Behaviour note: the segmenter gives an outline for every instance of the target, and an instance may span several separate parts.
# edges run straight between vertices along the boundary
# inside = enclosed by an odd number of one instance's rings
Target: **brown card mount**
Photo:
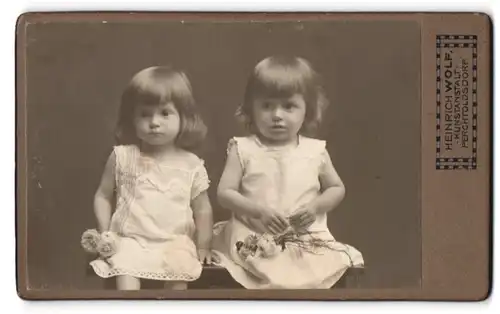
[[[86,12],[48,13],[25,13],[18,19],[16,40],[17,144],[17,274],[19,295],[26,299],[226,299],[353,300],[482,300],[489,296],[491,284],[492,57],[491,20],[481,13],[202,13]],[[223,268],[205,264],[200,278],[188,284],[188,290],[179,291],[165,290],[158,281],[146,281],[140,291],[117,291],[114,280],[99,278],[89,265],[89,257],[81,248],[80,241],[83,230],[97,227],[92,204],[107,156],[115,143],[114,129],[122,91],[134,73],[148,66],[170,64],[183,69],[189,78],[208,132],[198,155],[204,160],[210,182],[208,193],[216,222],[229,219],[232,214],[218,203],[217,188],[225,164],[228,139],[244,134],[233,114],[243,99],[248,77],[259,59],[282,54],[300,56],[308,60],[321,76],[329,104],[317,136],[324,141],[333,163],[346,188],[346,195],[340,205],[328,214],[328,228],[337,240],[351,244],[363,254],[364,269],[350,268],[331,289],[245,289]]]

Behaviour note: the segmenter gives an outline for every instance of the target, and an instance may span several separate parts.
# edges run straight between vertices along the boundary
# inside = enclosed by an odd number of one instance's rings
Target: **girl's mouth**
[[[271,127],[271,132],[274,132],[281,133],[286,131],[286,127],[277,125]]]

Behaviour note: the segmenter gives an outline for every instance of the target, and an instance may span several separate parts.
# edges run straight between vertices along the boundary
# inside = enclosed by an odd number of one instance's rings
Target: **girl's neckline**
[[[155,156],[143,151],[136,145],[134,145],[138,156],[142,161],[154,163],[162,166],[170,164],[185,159],[180,157],[181,154],[179,150],[175,150],[174,154],[178,154],[178,158],[172,159],[168,159],[163,156],[163,158],[159,158]]]
[[[297,136],[297,144],[295,145],[289,144],[282,146],[270,146],[263,143],[257,135],[253,135],[254,140],[258,146],[266,149],[270,151],[278,151],[276,152],[294,150],[299,148],[303,142],[303,137],[300,135]]]

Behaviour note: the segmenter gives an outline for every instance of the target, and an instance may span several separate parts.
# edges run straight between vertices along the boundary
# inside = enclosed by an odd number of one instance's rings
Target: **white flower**
[[[273,256],[277,254],[279,251],[278,247],[275,242],[273,237],[270,235],[266,234],[261,237],[260,237],[258,242],[257,244],[260,250],[261,254],[261,256],[268,258]]]
[[[108,258],[115,254],[117,249],[117,239],[114,233],[110,232],[103,232],[101,235],[101,239],[98,244],[97,246],[97,250],[99,254],[103,257]]]
[[[241,256],[243,260],[246,260],[248,257],[252,255],[252,251],[246,247],[242,247],[238,252],[240,256]]]
[[[86,252],[91,253],[97,253],[97,248],[100,241],[101,237],[97,230],[95,229],[90,229],[85,231],[82,235],[81,240],[81,245]]]

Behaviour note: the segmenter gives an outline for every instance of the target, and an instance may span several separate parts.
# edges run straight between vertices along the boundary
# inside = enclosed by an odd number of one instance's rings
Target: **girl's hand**
[[[306,230],[315,222],[316,218],[316,211],[315,211],[313,206],[303,206],[293,215],[289,218],[290,223],[295,229],[300,230]]]
[[[268,230],[268,232],[272,233],[273,234],[279,234],[285,231],[289,226],[287,219],[283,216],[277,213],[267,212],[269,211],[264,211],[261,215],[260,219],[263,224]]]
[[[201,248],[197,250],[199,261],[203,264],[211,264],[212,262],[212,257],[211,250]]]

